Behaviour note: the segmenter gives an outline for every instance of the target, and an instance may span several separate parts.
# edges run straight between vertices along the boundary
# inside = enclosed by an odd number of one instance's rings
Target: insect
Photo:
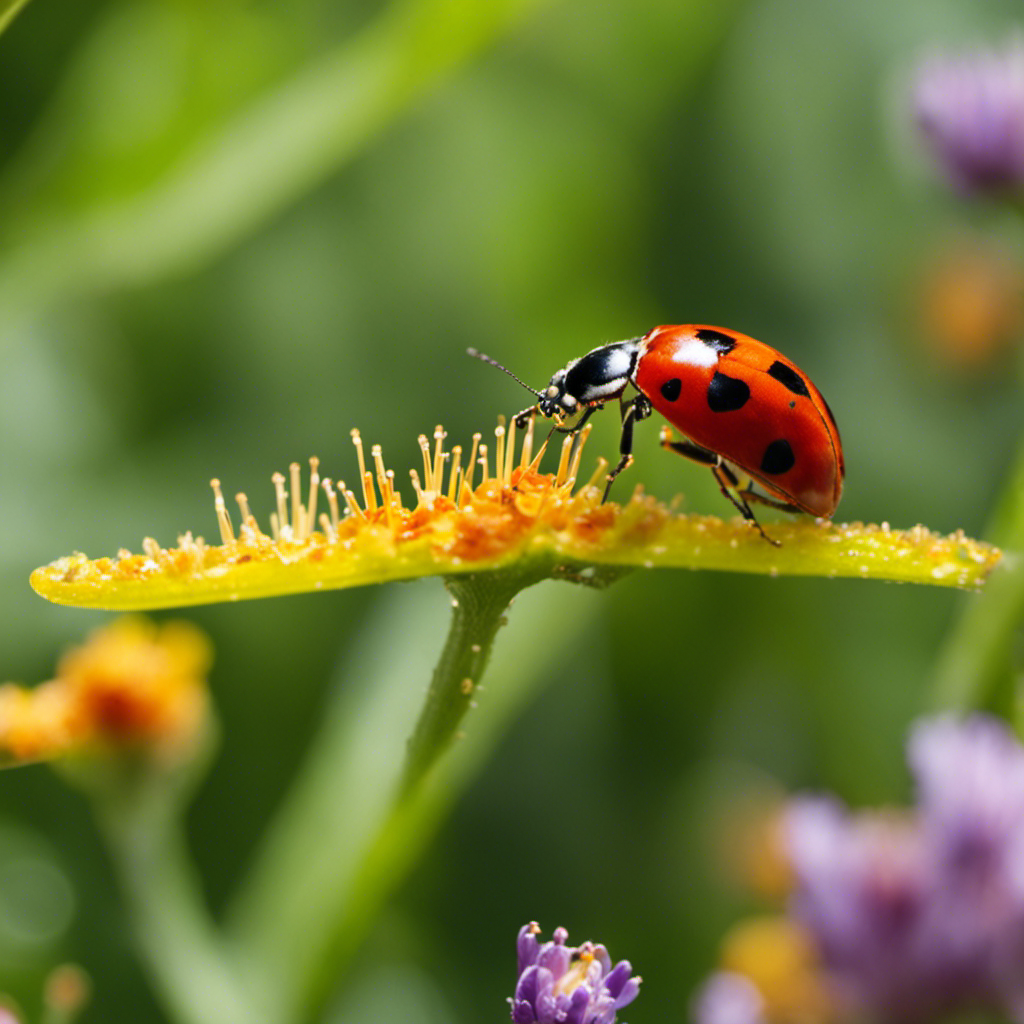
[[[710,468],[722,492],[766,540],[778,546],[762,529],[749,505],[754,501],[783,511],[831,518],[840,499],[845,469],[839,431],[824,397],[802,371],[773,348],[742,333],[719,327],[692,324],[658,326],[642,337],[600,346],[555,372],[545,390],[536,391],[490,357],[471,349],[468,353],[502,369],[538,397],[537,403],[516,414],[517,427],[536,414],[555,419],[554,430],[576,435],[594,412],[615,398],[619,400],[621,422],[620,459],[607,478],[603,501],[607,499],[613,482],[632,462],[634,424],[647,418],[656,410],[686,436],[677,441],[669,427],[662,427],[661,446]],[[626,396],[631,385],[638,393]]]

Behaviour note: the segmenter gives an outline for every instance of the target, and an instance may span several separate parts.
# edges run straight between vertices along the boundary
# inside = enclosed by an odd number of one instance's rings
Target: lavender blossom
[[[1001,721],[980,715],[963,720],[946,717],[919,722],[911,734],[908,757],[920,793],[916,814],[869,812],[853,815],[828,798],[803,798],[793,802],[786,818],[786,841],[796,881],[791,912],[814,938],[841,1000],[860,1006],[889,1021],[919,1019],[970,1006],[1006,1007],[1024,1003],[1020,964],[1024,963],[1024,877],[1020,865],[1024,847],[1024,750]]]
[[[964,191],[1011,191],[1024,185],[1024,38],[1016,37],[1001,51],[977,51],[956,56],[936,55],[922,64],[917,73],[913,94],[917,122],[939,161],[954,184]]]
[[[578,947],[567,947],[568,932],[558,927],[553,934],[553,940],[542,944],[537,939],[540,929],[535,921],[520,929],[517,941],[518,979],[514,997],[510,999],[511,1019],[517,1024],[615,1024],[617,1011],[632,1002],[639,993],[640,978],[633,976],[630,962],[623,960],[613,967],[605,946],[586,942]]]
[[[950,716],[923,721],[911,733],[908,756],[918,785],[919,822],[927,853],[932,894],[927,928],[934,955],[946,965],[947,975],[973,978],[976,985],[1005,990],[1021,986],[1019,964],[1024,963],[1024,896],[1020,867],[1024,846],[1024,749],[1002,721],[978,714],[960,722]]]
[[[791,912],[813,937],[843,999],[900,1019],[921,1002],[921,980],[927,968],[921,941],[929,894],[924,869],[925,858],[920,836],[910,819],[882,812],[853,816],[832,799],[803,797],[792,804],[786,818],[786,840],[796,881]]]
[[[1001,861],[1013,836],[1024,830],[1024,749],[1001,720],[977,714],[963,721],[947,716],[921,721],[912,731],[908,745],[908,757],[918,788],[918,803],[922,827],[941,862],[938,869],[949,874],[949,883],[963,882],[965,874],[975,883],[981,875],[1006,866]]]

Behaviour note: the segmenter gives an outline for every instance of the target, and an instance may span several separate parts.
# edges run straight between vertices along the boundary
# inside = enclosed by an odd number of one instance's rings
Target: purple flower
[[[578,947],[566,946],[568,934],[564,928],[557,928],[553,934],[553,940],[542,944],[536,939],[541,930],[535,921],[520,929],[517,941],[518,979],[514,997],[510,999],[511,1019],[518,1024],[614,1024],[617,1011],[632,1002],[639,993],[640,977],[633,977],[630,963],[624,960],[613,966],[604,946],[586,942]]]
[[[693,1017],[695,1024],[766,1024],[765,1000],[755,985],[743,975],[732,971],[719,971],[712,975],[704,984],[694,1000]]]
[[[919,722],[912,730],[908,745],[908,759],[918,787],[918,803],[922,826],[950,884],[974,884],[991,879],[993,871],[1003,870],[1008,842],[1024,828],[1024,749],[1003,722],[989,716],[976,715],[960,721],[948,715]]]
[[[1016,37],[1001,51],[978,51],[955,56],[938,54],[924,62],[917,73],[913,91],[917,120],[928,142],[954,184],[965,191],[999,191],[1018,188],[1024,183],[1024,38]]]
[[[1003,722],[988,716],[976,715],[961,721],[948,716],[924,721],[915,726],[909,741],[909,760],[918,785],[919,822],[928,856],[932,894],[927,928],[934,955],[944,963],[948,975],[975,978],[975,984],[1005,989],[1008,981],[1017,987],[1024,926],[1024,890],[1021,886],[1020,865],[1024,847],[1024,750]]]
[[[791,912],[812,935],[841,997],[890,1021],[913,1020],[976,1005],[993,1007],[1024,1006],[1024,869],[1024,750],[1004,724],[980,714],[963,720],[943,717],[922,721],[912,730],[907,753],[918,788],[917,813],[869,812],[853,814],[826,798],[795,799],[786,816],[786,840],[795,879]]]
[[[791,912],[815,939],[824,962],[845,998],[898,1020],[921,1001],[920,985],[925,963],[921,941],[929,894],[924,869],[925,857],[919,834],[910,819],[885,812],[852,815],[831,799],[803,798],[793,801],[785,821],[786,840],[796,881]]]

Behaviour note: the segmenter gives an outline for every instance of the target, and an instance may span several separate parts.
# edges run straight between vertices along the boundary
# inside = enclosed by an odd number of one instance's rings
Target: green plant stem
[[[402,786],[403,792],[407,793],[423,780],[455,739],[460,724],[476,697],[476,693],[505,613],[517,593],[550,574],[550,568],[546,566],[531,573],[505,572],[446,578],[445,585],[452,596],[452,616],[446,643],[434,671],[431,684],[419,720],[409,740]]]
[[[510,597],[530,580],[521,578],[485,588],[484,596],[459,596],[442,656],[425,708],[421,687],[424,654],[443,631],[436,594],[423,587],[400,588],[387,596],[377,621],[364,630],[360,646],[346,660],[344,679],[305,767],[268,834],[257,861],[241,887],[228,922],[239,961],[267,994],[268,1019],[280,1022],[312,1019],[329,997],[378,916],[383,903],[417,861],[453,802],[486,762],[498,740],[542,682],[567,668],[596,609],[591,593],[550,586],[534,588],[520,598],[506,638],[489,673],[487,691],[472,710],[471,727],[452,744],[468,706],[461,692],[462,666],[475,660],[476,700],[483,661]],[[440,692],[439,676],[460,692],[449,701]],[[406,742],[411,733],[420,737],[410,748]]]
[[[99,817],[116,867],[147,969],[172,1018],[179,1024],[252,1024],[269,1019],[248,1001],[234,966],[226,955],[221,938],[203,903],[198,878],[189,856],[171,800],[167,800],[163,779],[107,794],[99,800]]]
[[[967,599],[967,605],[944,646],[938,661],[933,701],[939,708],[963,711],[971,708],[990,707],[1000,701],[1000,695],[1010,694],[1010,707],[1003,706],[998,710],[1013,711],[1015,683],[1013,676],[1015,647],[1024,617],[1024,448],[1023,444],[1007,485],[999,501],[986,536],[1005,550],[1005,557],[990,577],[982,594]]]

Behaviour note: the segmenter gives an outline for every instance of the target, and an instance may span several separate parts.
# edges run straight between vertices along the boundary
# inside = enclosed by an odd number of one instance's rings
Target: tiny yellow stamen
[[[514,417],[510,422],[508,430],[507,452],[502,474],[502,485],[509,486],[511,482],[511,475],[514,467],[516,432],[516,421]]]
[[[353,429],[350,433],[357,453],[360,484],[363,491],[364,504],[368,512],[376,508],[376,498],[373,491],[372,482],[367,486],[368,473],[366,467],[363,445],[359,429]]]
[[[373,476],[368,470],[363,473],[363,483],[364,501],[367,513],[372,514],[378,508],[376,491],[374,487]]]
[[[417,497],[417,508],[421,508],[426,506],[426,500],[423,489],[420,482],[419,475],[415,469],[410,469],[410,476],[414,491]]]
[[[360,431],[354,427],[350,432],[351,439],[356,450],[359,467],[360,480],[366,469],[363,449]]]
[[[420,434],[417,439],[420,448],[423,461],[423,481],[422,486],[424,490],[433,490],[433,472],[431,459],[429,442],[426,435]]]
[[[215,478],[210,481],[215,497],[215,512],[218,522],[222,543],[227,544],[233,542],[235,538],[230,519],[221,490],[220,480]]]
[[[504,478],[505,446],[506,430],[503,416],[499,416],[499,423],[495,430],[496,443],[495,450],[495,478],[502,483]]]
[[[433,437],[435,441],[432,488],[439,495],[443,489],[444,464],[443,443],[447,435],[440,423],[435,429]]]
[[[382,503],[385,508],[390,504],[388,489],[388,483],[386,475],[386,469],[383,461],[382,448],[379,444],[374,444],[371,449],[371,454],[373,459],[376,476],[376,480],[382,497]]]
[[[292,503],[291,518],[291,524],[293,536],[297,541],[303,539],[302,526],[301,481],[301,465],[297,462],[292,462],[289,466],[291,505]]]
[[[539,472],[539,467],[548,446],[548,439],[545,439],[537,453],[528,467],[529,471],[535,473]]]
[[[522,469],[530,465],[532,458],[534,439],[535,417],[531,415],[528,420],[522,448],[521,458],[519,464]]]
[[[555,486],[563,486],[566,482],[569,466],[570,453],[574,440],[573,435],[566,435],[563,440],[561,450],[560,458],[556,473],[555,482]]]
[[[395,475],[393,470],[387,469],[385,475],[387,481],[388,491],[391,503],[398,508],[401,508],[402,502],[401,495],[395,486]]]
[[[317,520],[317,509],[319,486],[319,458],[314,456],[309,459],[310,471],[309,500],[304,518],[306,526],[307,534],[313,531]]]
[[[272,475],[272,480],[275,490],[277,522],[275,526],[272,518],[275,539],[279,540],[288,521],[287,506],[287,493],[284,487],[284,477],[281,473],[277,472]]]
[[[240,492],[235,495],[235,499],[238,506],[243,524],[247,524],[249,519],[253,518],[248,504],[247,497],[245,493]]]
[[[325,478],[322,483],[323,488],[327,497],[330,513],[330,521],[333,528],[336,531],[339,525],[340,517],[340,512],[336,493],[333,487],[332,482],[329,478]]]
[[[467,493],[472,493],[475,473],[477,454],[482,435],[478,432],[472,435],[472,444],[469,458],[467,462],[463,484],[459,498],[459,506],[465,505]]]
[[[447,495],[448,499],[455,503],[457,497],[461,474],[461,460],[462,450],[461,446],[457,445],[452,448],[452,458]]]
[[[481,485],[486,484],[489,479],[489,469],[487,456],[488,452],[487,444],[481,444],[479,447],[480,456],[477,462],[481,465],[482,471]]]
[[[329,543],[333,544],[337,542],[337,532],[327,513],[320,513],[319,520],[323,532]]]
[[[588,424],[574,436],[574,452],[569,472],[569,478],[574,481],[577,478],[583,449],[592,430],[592,425]],[[607,461],[605,465],[607,469]]]
[[[338,487],[339,491],[343,496],[350,513],[360,519],[365,520],[366,516],[358,504],[355,494],[350,490],[345,487],[344,481],[338,481]]]

